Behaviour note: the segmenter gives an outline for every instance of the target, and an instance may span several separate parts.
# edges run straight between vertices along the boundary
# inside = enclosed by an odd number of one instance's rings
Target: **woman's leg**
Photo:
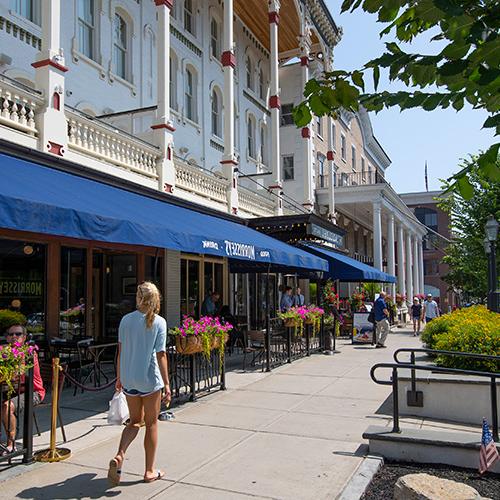
[[[15,406],[11,400],[5,400],[2,405],[2,420],[7,437],[7,447],[9,448],[13,446],[15,442],[16,428],[17,425],[15,411]]]
[[[115,457],[119,462],[119,466],[123,462],[124,456],[128,448],[138,434],[143,417],[143,398],[136,396],[126,396],[130,419],[124,430],[123,430],[117,454]]]
[[[146,480],[155,478],[158,474],[154,469],[154,464],[158,438],[158,417],[160,409],[161,395],[161,391],[158,391],[150,395],[143,397],[144,413],[144,420],[146,428],[144,441],[145,455],[145,472],[144,477]]]

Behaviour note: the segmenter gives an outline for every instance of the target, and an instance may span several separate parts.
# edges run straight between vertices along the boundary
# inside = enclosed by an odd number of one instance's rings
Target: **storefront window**
[[[105,269],[104,276],[104,339],[114,340],[118,338],[118,328],[121,318],[126,314],[135,310],[136,305],[137,273],[136,254],[109,254],[104,256]]]
[[[59,324],[60,336],[64,338],[70,338],[85,334],[85,307],[86,259],[86,250],[82,249],[61,247],[61,273],[60,296],[60,320]]]
[[[186,315],[195,317],[199,317],[200,298],[199,297],[200,290],[199,283],[200,279],[199,274],[200,266],[200,262],[196,260],[181,259],[181,315]]]
[[[21,312],[27,319],[28,332],[37,337],[45,334],[45,284],[46,250],[45,245],[23,241],[5,240],[1,239],[0,244],[0,309],[8,309]]]

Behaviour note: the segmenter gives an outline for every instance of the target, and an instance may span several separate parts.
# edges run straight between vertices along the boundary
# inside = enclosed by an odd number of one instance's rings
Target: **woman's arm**
[[[116,376],[117,376],[115,385],[115,389],[116,391],[120,391],[122,390],[122,386],[120,378],[120,356],[121,344],[119,341],[117,349],[116,371]]]
[[[162,399],[166,403],[170,402],[171,398],[171,392],[169,383],[168,368],[168,364],[167,355],[165,351],[161,351],[156,353],[159,368],[165,388],[164,387],[165,393]]]

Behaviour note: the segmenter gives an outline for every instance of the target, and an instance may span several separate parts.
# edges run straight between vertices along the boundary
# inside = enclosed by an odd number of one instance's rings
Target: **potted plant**
[[[327,281],[323,289],[324,302],[330,306],[336,307],[338,308],[339,295],[336,292],[334,284],[332,280],[327,280]]]
[[[398,308],[401,308],[404,304],[406,301],[406,297],[405,295],[400,293],[396,293],[395,301]]]
[[[355,312],[359,310],[363,305],[366,297],[364,292],[360,291],[362,292],[356,292],[352,294],[351,299],[351,308],[353,312]]]
[[[286,311],[278,313],[278,317],[282,319],[284,322],[285,327],[294,327],[294,336],[297,337],[297,336],[302,337],[304,321],[306,319],[308,308],[305,306],[300,306],[298,307],[292,307]]]
[[[321,324],[321,318],[324,314],[324,310],[325,309],[312,305],[307,308],[306,319],[306,323],[314,325],[312,332],[314,337],[319,331]]]
[[[3,335],[4,333],[10,326],[19,324],[24,325],[26,324],[26,318],[23,314],[19,312],[6,309],[0,309],[0,335]]]
[[[0,345],[0,382],[5,384],[7,387],[7,399],[11,396],[14,391],[14,381],[19,377],[23,376],[34,364],[34,353],[38,350],[38,346],[25,343],[15,342],[11,344]]]
[[[198,320],[188,316],[184,316],[181,326],[171,329],[170,333],[175,336],[176,342],[176,350],[181,354],[189,355],[202,352],[206,359],[210,361],[210,354],[213,349],[218,349],[222,361],[224,354],[224,350],[228,332],[233,328],[232,324],[221,322],[218,317],[203,316]]]

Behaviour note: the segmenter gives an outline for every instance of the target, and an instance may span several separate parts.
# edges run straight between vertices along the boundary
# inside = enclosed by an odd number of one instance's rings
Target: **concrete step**
[[[477,470],[479,465],[479,455],[481,436],[480,431],[476,435],[470,432],[454,432],[412,428],[404,429],[399,433],[390,432],[387,427],[371,426],[364,432],[363,437],[369,441],[369,448],[370,454],[380,455],[389,460],[422,463],[437,463],[458,466]],[[500,473],[500,459],[489,469],[493,472]],[[500,453],[500,446],[497,442],[497,448]]]

